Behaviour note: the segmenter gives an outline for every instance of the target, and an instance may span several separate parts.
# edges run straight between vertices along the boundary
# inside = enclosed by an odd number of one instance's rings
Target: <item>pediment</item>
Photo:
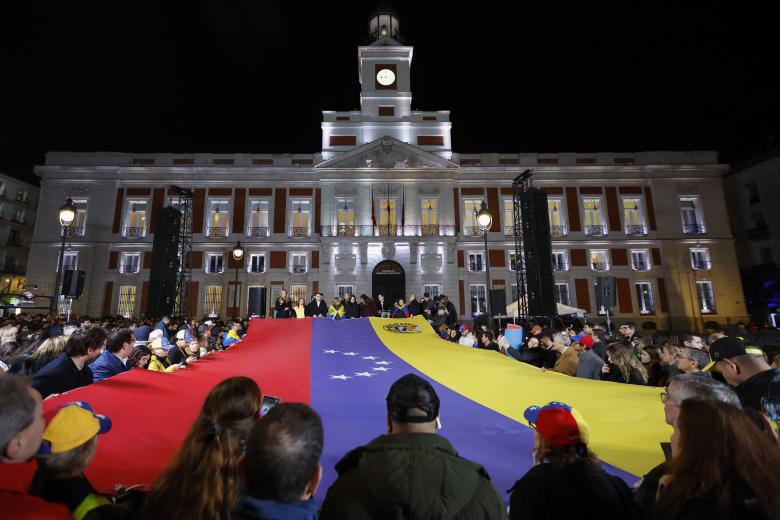
[[[317,168],[338,169],[419,169],[423,168],[438,169],[458,168],[458,165],[439,156],[403,142],[390,136],[385,136],[337,156],[316,166]]]

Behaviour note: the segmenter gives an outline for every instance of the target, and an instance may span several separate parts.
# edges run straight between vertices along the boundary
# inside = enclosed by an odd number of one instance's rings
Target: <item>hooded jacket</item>
[[[367,445],[349,452],[336,466],[339,477],[328,491],[320,516],[321,520],[336,519],[394,519],[423,520],[452,519],[503,519],[507,517],[503,502],[491,484],[489,476],[483,467],[460,457],[446,439],[436,434],[418,433],[402,433],[380,436]]]

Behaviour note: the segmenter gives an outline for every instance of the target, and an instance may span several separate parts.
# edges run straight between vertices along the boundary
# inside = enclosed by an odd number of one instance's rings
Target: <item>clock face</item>
[[[392,70],[388,69],[382,69],[377,73],[376,78],[378,83],[384,86],[388,86],[394,83],[396,78],[395,74]]]

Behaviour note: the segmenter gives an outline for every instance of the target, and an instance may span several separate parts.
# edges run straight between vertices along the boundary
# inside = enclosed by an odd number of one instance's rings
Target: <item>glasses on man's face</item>
[[[661,392],[660,395],[662,402],[662,403],[666,403],[666,402],[669,398],[669,393],[667,392]]]
[[[677,355],[676,358],[678,359],[682,359],[692,361],[692,358],[686,357],[681,355]]]

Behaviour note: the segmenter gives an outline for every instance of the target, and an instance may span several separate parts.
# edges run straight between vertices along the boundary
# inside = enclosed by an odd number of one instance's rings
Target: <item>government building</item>
[[[58,267],[61,236],[57,210],[69,196],[78,209],[74,225],[68,230],[63,265],[87,273],[82,295],[72,301],[62,297],[59,305],[79,314],[142,316],[147,306],[157,211],[178,201],[171,185],[193,192],[190,312],[196,317],[246,315],[260,287],[267,290],[266,310],[282,289],[307,300],[318,291],[327,299],[348,292],[355,294],[447,294],[464,321],[483,311],[488,289],[485,268],[489,266],[491,288],[504,288],[507,305],[516,296],[512,180],[533,168],[533,184],[547,192],[557,301],[586,311],[589,318],[603,321],[594,290],[597,277],[615,277],[616,305],[611,312],[614,320],[632,320],[659,329],[702,329],[709,321],[724,325],[748,319],[721,178],[729,170],[712,151],[613,153],[459,153],[452,149],[450,112],[413,110],[411,69],[414,48],[398,42],[398,20],[391,15],[377,15],[369,21],[371,44],[358,48],[360,111],[323,111],[321,152],[312,154],[47,153],[45,164],[34,169],[41,180],[37,222],[27,271],[28,283],[41,295],[52,294]],[[484,200],[493,217],[487,252],[475,216]],[[230,254],[238,240],[245,250],[239,263]]]

